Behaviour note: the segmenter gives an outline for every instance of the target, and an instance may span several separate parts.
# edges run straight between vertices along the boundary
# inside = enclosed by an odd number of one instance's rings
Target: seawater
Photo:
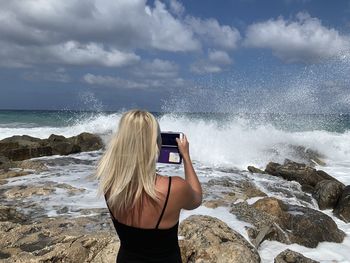
[[[297,183],[293,183],[269,176],[261,176],[249,174],[246,169],[249,164],[262,168],[270,161],[281,162],[286,158],[298,161],[303,161],[301,156],[294,150],[293,146],[302,146],[313,150],[324,156],[325,166],[316,168],[324,170],[345,184],[350,184],[350,116],[342,114],[325,115],[265,114],[231,114],[209,113],[194,114],[184,113],[155,113],[163,131],[183,131],[189,138],[191,155],[196,169],[201,181],[204,182],[216,177],[229,176],[236,179],[246,175],[251,178],[257,186],[271,196],[277,197],[288,203],[303,205],[318,209],[316,203],[306,204],[297,198],[298,191],[301,191]],[[66,183],[86,190],[80,194],[70,196],[65,189],[57,189],[54,194],[45,197],[33,196],[30,200],[45,204],[45,214],[56,217],[59,207],[68,207],[68,215],[81,217],[80,210],[84,208],[96,208],[105,207],[104,199],[96,197],[97,182],[91,176],[102,151],[81,153],[70,156],[54,156],[38,158],[53,161],[48,172],[10,179],[8,185],[16,185],[27,184],[38,185],[50,182]],[[61,111],[0,111],[0,139],[16,135],[28,135],[45,139],[52,134],[71,136],[84,132],[98,133],[107,144],[118,125],[122,112],[83,112]],[[324,212],[333,218],[337,224],[347,235],[342,244],[323,242],[315,250],[297,245],[287,245],[272,241],[264,241],[259,249],[263,262],[273,262],[273,258],[280,252],[287,248],[303,253],[304,255],[321,262],[349,262],[350,240],[350,226],[333,216],[329,209]],[[193,214],[205,214],[217,217],[225,222],[232,228],[247,237],[244,227],[248,224],[239,220],[225,208],[210,209],[202,206],[195,210],[181,212],[180,221]],[[169,175],[183,175],[183,166],[158,164],[159,173]],[[268,190],[268,186],[273,184],[293,190],[295,194],[287,197],[277,191]],[[70,157],[89,162],[81,163],[68,162]],[[60,160],[65,160],[65,165],[54,164]]]

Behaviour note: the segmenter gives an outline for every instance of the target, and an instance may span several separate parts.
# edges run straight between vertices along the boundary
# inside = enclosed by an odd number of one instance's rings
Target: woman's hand
[[[183,158],[186,159],[190,157],[189,154],[189,142],[187,140],[186,134],[185,136],[184,134],[182,139],[176,138],[177,143],[178,145],[179,151]]]

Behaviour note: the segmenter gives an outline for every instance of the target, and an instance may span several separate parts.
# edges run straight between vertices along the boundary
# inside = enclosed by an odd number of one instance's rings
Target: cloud
[[[337,30],[323,26],[320,19],[311,17],[308,13],[302,12],[296,15],[296,21],[286,20],[282,17],[250,25],[247,29],[244,43],[247,47],[271,49],[274,55],[286,62],[297,62],[314,63],[326,58],[334,57],[340,55],[344,52],[349,52],[350,48],[350,40],[349,36],[341,35]]]
[[[138,77],[147,78],[153,77],[154,78],[173,78],[177,76],[179,68],[178,65],[173,62],[165,60],[157,59],[152,60],[154,61],[145,61],[141,63],[136,67],[132,70],[132,74],[133,74]]]
[[[88,65],[93,64],[101,66],[123,66],[138,60],[138,56],[133,51],[138,49],[149,50],[158,50],[172,52],[185,52],[199,50],[201,46],[200,41],[194,37],[192,30],[180,19],[173,16],[160,1],[155,1],[154,6],[147,5],[146,0],[122,0],[118,1],[100,0],[87,0],[82,2],[77,0],[66,1],[46,0],[12,0],[1,2],[0,17],[0,46],[4,51],[0,53],[2,61],[12,61],[12,66],[26,66],[32,63],[49,63],[53,62],[80,65]]]
[[[204,60],[199,60],[191,65],[190,67],[190,71],[197,74],[214,73],[218,73],[222,71],[222,69],[220,66],[211,64]]]
[[[123,78],[112,76],[100,75],[96,75],[89,73],[84,75],[82,79],[83,82],[93,86],[100,86],[116,88],[121,89],[164,89],[184,86],[186,82],[185,80],[179,77],[168,79],[147,79],[131,80]]]
[[[209,51],[208,58],[209,56],[209,61],[210,61],[217,64],[224,65],[228,65],[232,63],[232,59],[230,57],[226,52],[218,50],[211,50],[213,51]]]
[[[132,53],[121,52],[115,49],[107,50],[102,46],[94,43],[88,44],[82,44],[72,41],[70,41],[63,44],[48,47],[47,50],[48,52],[55,61],[60,62],[64,64],[79,65],[96,65],[112,67],[113,66],[122,66],[131,64],[136,62],[140,60],[140,57]]]
[[[118,67],[132,64],[139,61],[140,57],[132,52],[122,52],[115,49],[107,49],[101,44],[90,43],[85,45],[75,41],[69,41],[64,43],[60,43],[55,45],[39,46],[30,46],[26,47],[17,45],[8,46],[0,42],[0,56],[1,58],[0,65],[7,67],[29,67],[35,64],[51,64],[74,65],[91,65],[95,66]]]
[[[232,60],[228,54],[227,52],[218,50],[209,50],[208,54],[208,58],[199,60],[192,64],[190,67],[191,72],[198,74],[213,73],[217,73],[222,72],[225,68],[227,66],[231,64],[232,64]]]
[[[179,1],[175,0],[170,0],[170,11],[174,14],[178,16],[180,16],[184,14],[185,10],[184,6]]]
[[[227,25],[220,25],[217,20],[213,19],[209,19],[203,20],[199,18],[189,16],[186,18],[186,22],[192,30],[206,42],[211,46],[229,50],[237,47],[238,43],[241,38],[239,31],[235,28]]]
[[[83,76],[83,82],[93,86],[100,86],[113,87],[125,89],[142,89],[147,88],[147,85],[145,84],[140,83],[117,77],[108,76],[96,75],[89,73]]]

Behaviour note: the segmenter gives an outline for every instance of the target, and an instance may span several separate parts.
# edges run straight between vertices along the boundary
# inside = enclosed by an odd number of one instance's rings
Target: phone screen
[[[178,145],[176,141],[176,138],[180,138],[180,133],[161,133],[162,142],[162,146],[175,146],[177,147]]]

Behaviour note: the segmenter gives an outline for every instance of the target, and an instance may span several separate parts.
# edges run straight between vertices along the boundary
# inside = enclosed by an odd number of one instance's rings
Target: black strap
[[[169,179],[168,190],[164,206],[158,221],[156,227],[157,230],[158,228],[160,223],[166,208],[170,192],[171,184],[171,176],[169,176]]]

